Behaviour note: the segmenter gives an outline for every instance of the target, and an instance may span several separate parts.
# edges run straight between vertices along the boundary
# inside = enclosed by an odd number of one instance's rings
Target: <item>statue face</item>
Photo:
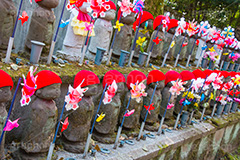
[[[164,88],[165,84],[165,82],[164,81],[160,81],[160,83],[159,81],[156,89],[158,89],[162,90]],[[148,87],[155,88],[156,82],[154,82],[148,85],[150,86]]]
[[[141,24],[140,27],[143,28],[145,27],[146,22],[148,22],[147,30],[148,28],[148,30],[153,28],[153,20],[149,19],[151,20],[148,20]]]
[[[122,17],[120,22],[125,24],[130,25],[134,23],[135,22],[135,18],[134,15],[136,15],[132,12],[131,14],[125,17],[122,16]]]
[[[59,2],[59,0],[43,0],[39,2],[38,1],[38,5],[44,8],[49,8],[47,9],[56,8],[58,6]]]
[[[6,102],[10,100],[11,100],[12,94],[10,88],[12,87],[9,86],[4,87],[0,88],[0,102]]]
[[[35,94],[36,94],[37,97],[48,100],[52,100],[57,98],[60,97],[61,92],[60,88],[61,84],[59,83],[55,84],[53,84],[49,86],[47,86],[37,90]]]
[[[124,82],[119,82],[121,83],[117,83],[118,88],[117,91],[119,93],[124,91],[125,90],[125,86]]]
[[[231,80],[231,76],[226,77],[228,78],[223,78],[223,82],[226,83],[230,82]]]
[[[114,19],[116,15],[116,11],[112,9],[109,10],[105,12],[105,17],[101,17],[101,19],[104,19],[108,21],[114,20]]]
[[[191,80],[187,81],[185,81],[186,83],[187,84],[183,85],[184,87],[189,88],[191,84]]]
[[[95,84],[93,85],[85,86],[89,88],[88,89],[84,94],[86,96],[92,96],[97,94],[97,92],[100,92],[98,91],[103,90],[99,88],[103,86],[100,84]]]

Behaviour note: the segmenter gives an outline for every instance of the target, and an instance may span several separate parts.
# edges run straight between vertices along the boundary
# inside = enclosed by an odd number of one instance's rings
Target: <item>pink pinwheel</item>
[[[84,31],[89,31],[91,33],[93,28],[93,24],[88,24],[86,21],[85,23],[85,27]]]
[[[224,42],[225,42],[225,44],[230,46],[231,45],[234,43],[234,38],[230,37],[226,38]]]
[[[130,90],[131,96],[134,100],[134,97],[138,103],[141,101],[141,97],[143,96],[147,96],[147,93],[145,93],[145,89],[146,87],[143,82],[143,81],[139,83],[137,80],[136,84],[132,84],[131,82],[130,86],[132,89]]]
[[[134,6],[133,10],[137,13],[142,12],[143,12],[144,5],[144,1],[140,0],[134,0],[134,4],[133,2]]]
[[[35,72],[37,68],[33,71],[33,67],[31,66],[28,73],[26,79],[24,75],[23,76],[23,80],[24,82],[22,90],[22,97],[20,101],[22,107],[23,106],[27,105],[29,104],[31,100],[31,96],[35,93],[37,87],[36,82],[37,77],[34,77],[33,73]]]
[[[183,84],[187,83],[185,82],[181,82],[183,81],[179,79],[176,81],[172,81],[170,82],[174,85],[169,89],[169,92],[173,95],[180,95],[182,91],[186,90],[185,89],[183,86]]]
[[[81,85],[83,82],[75,89],[70,85],[69,84],[69,89],[68,93],[70,93],[66,96],[65,97],[65,102],[67,103],[66,105],[66,109],[67,111],[72,109],[75,110],[80,107],[78,105],[78,103],[83,99],[81,98],[85,95],[82,93],[84,93],[89,89],[87,88],[81,88]]]
[[[109,86],[107,91],[105,92],[105,96],[103,100],[104,105],[105,104],[109,104],[112,100],[112,99],[115,95],[117,91],[117,87],[118,88],[115,79],[110,86]]]
[[[203,22],[203,20],[200,24],[199,28],[198,26],[199,30],[198,35],[199,37],[206,34],[207,33],[207,29],[208,29],[210,25],[209,25],[208,21]]]
[[[182,107],[182,105],[185,100],[185,98],[184,98],[180,100],[179,103],[181,105]]]
[[[233,63],[239,59],[240,57],[240,55],[237,53],[233,53],[233,51],[230,55],[229,53],[229,58],[231,61]]]
[[[238,98],[234,98],[234,101],[240,103],[240,99]]]
[[[222,84],[223,84],[222,78],[224,77],[220,75],[222,74],[219,73],[212,83],[213,89],[215,90],[220,89]]]
[[[131,115],[135,112],[135,109],[133,109],[130,111],[128,110],[126,114],[124,114],[125,117],[129,117]]]
[[[192,91],[196,93],[197,93],[201,86],[202,88],[204,81],[204,79],[200,78],[198,78],[194,80],[192,84]]]
[[[227,97],[226,100],[227,102],[231,102],[233,99],[231,97]]]
[[[174,107],[174,104],[172,103],[170,104],[168,104],[167,109],[172,109],[170,108]]]
[[[166,16],[165,17],[162,21],[163,27],[162,25],[163,29],[162,29],[164,33],[166,29],[170,23],[170,17],[169,19],[170,13],[171,12],[167,12]]]
[[[208,83],[209,84],[214,81],[217,76],[218,76],[217,73],[211,73],[207,78],[205,83]]]
[[[5,128],[4,127],[3,131],[10,131],[15,128],[19,127],[18,120],[21,118],[19,118],[14,121],[8,120],[8,121]]]
[[[134,6],[130,1],[131,0],[122,0],[122,2],[118,1],[118,6],[119,6],[122,13],[123,17],[127,17],[125,16],[130,15],[132,10]]]

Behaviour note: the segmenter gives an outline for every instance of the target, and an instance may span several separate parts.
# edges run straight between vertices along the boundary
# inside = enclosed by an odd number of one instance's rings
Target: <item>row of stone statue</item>
[[[69,126],[61,135],[59,139],[65,150],[75,153],[83,153],[87,137],[92,123],[93,117],[96,113],[98,104],[105,84],[109,85],[115,80],[118,87],[116,94],[108,105],[102,104],[99,114],[104,112],[105,116],[102,121],[96,123],[94,128],[93,139],[103,143],[114,143],[116,135],[116,129],[123,117],[128,100],[131,95],[130,90],[130,83],[134,84],[142,81],[146,79],[146,89],[147,97],[141,97],[140,101],[132,99],[129,106],[129,110],[135,109],[134,114],[125,118],[123,126],[127,135],[134,136],[138,133],[140,121],[144,119],[146,112],[144,105],[148,106],[154,90],[155,85],[157,85],[155,93],[152,102],[155,108],[148,116],[146,122],[145,129],[151,131],[157,131],[159,124],[159,117],[163,116],[165,109],[168,104],[170,93],[169,89],[174,84],[170,83],[179,79],[186,82],[185,87],[188,88],[192,79],[200,78],[204,78],[212,72],[209,70],[202,71],[198,69],[192,72],[188,71],[182,71],[181,73],[171,70],[164,74],[158,70],[152,70],[147,76],[142,72],[135,70],[130,72],[125,80],[125,76],[116,70],[109,71],[105,74],[101,84],[97,75],[90,71],[82,70],[75,76],[73,88],[76,88],[80,83],[82,87],[89,87],[79,104],[79,108],[74,111],[65,111],[64,118],[69,117]],[[44,70],[37,73],[37,89],[29,105],[22,107],[16,101],[14,109],[10,117],[11,121],[19,118],[19,127],[14,129],[6,134],[6,143],[10,143],[16,141],[21,143],[20,148],[14,155],[14,159],[25,159],[45,156],[53,139],[58,116],[57,112],[61,110],[61,106],[57,107],[54,101],[61,93],[60,87],[62,82],[58,75],[51,71]],[[13,87],[13,82],[10,76],[5,72],[0,69],[0,74],[1,78],[0,83],[0,105],[1,127],[1,132],[7,115],[6,104],[11,98],[11,90]],[[172,120],[174,111],[177,115],[181,107],[179,102],[182,98],[182,94],[179,96],[175,95],[171,96],[169,103],[176,104],[173,108],[169,109],[165,117],[167,122]],[[231,80],[231,76],[235,76],[236,72],[230,72],[222,71],[225,83]],[[1,152],[3,156],[4,143],[1,144]]]
[[[58,6],[58,0],[38,0],[36,4],[40,5],[34,11],[32,15],[26,43],[26,48],[31,49],[31,40],[43,42],[49,47],[53,35],[55,20],[54,12],[51,9]],[[110,10],[106,11],[105,17],[98,17],[94,24],[94,30],[90,37],[88,49],[86,56],[89,59],[94,60],[96,52],[96,47],[104,48],[108,51],[111,42],[113,30],[112,23],[111,21],[115,19],[116,5],[110,0]],[[76,19],[76,13],[72,12],[70,18],[70,22],[67,29],[66,35],[63,42],[63,47],[61,53],[65,55],[67,59],[75,61],[79,60],[81,50],[85,42],[87,31],[84,30],[86,22]],[[117,62],[122,50],[130,51],[134,32],[132,28],[133,24],[139,22],[135,18],[134,12],[129,15],[121,18],[120,22],[124,24],[116,35],[115,42],[113,48],[113,60]],[[14,26],[14,20],[16,17],[16,9],[12,0],[1,0],[1,13],[4,17],[4,21],[0,26],[1,30],[0,31],[0,49],[6,50],[8,45],[8,40],[12,33]],[[150,49],[157,33],[158,26],[161,20],[158,15],[155,19],[151,13],[144,11],[140,23],[140,31],[137,37],[145,37],[150,44],[144,48],[148,53]],[[155,43],[151,56],[152,58],[163,57],[167,51],[169,45],[170,45],[176,26],[169,26],[168,32],[164,33],[162,31],[158,32],[158,37],[163,40],[157,46]],[[168,58],[171,59],[176,57],[182,42],[183,36],[179,36],[174,47],[170,50]],[[182,53],[180,56],[180,60],[184,59],[190,52],[195,41],[195,37],[188,39],[188,45],[182,49]],[[85,1],[79,9],[83,14],[87,14],[87,8],[90,6]],[[134,57],[138,57],[140,50],[139,46],[135,48]],[[192,55],[192,60],[194,60],[197,49],[196,44]],[[149,30],[154,29],[154,30],[151,36]],[[106,62],[106,57],[102,59]],[[120,12],[119,10],[118,17],[119,19]]]

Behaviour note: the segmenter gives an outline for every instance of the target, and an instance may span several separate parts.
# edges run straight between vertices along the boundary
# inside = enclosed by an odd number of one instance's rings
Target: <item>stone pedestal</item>
[[[13,0],[0,0],[1,5],[0,6],[0,13],[2,17],[2,19],[0,25],[0,50],[5,50],[6,52],[8,45],[9,39],[12,35],[15,23],[17,10],[12,1]]]
[[[39,7],[36,8],[33,13],[31,19],[30,27],[29,28],[28,35],[26,40],[26,44],[27,49],[31,49],[31,40],[33,40],[45,43],[46,45],[46,49],[43,50],[43,53],[48,53],[49,51],[53,36],[54,32],[55,22],[55,18],[56,18],[52,9],[57,7],[59,2],[58,0],[43,0],[39,2],[38,3]]]

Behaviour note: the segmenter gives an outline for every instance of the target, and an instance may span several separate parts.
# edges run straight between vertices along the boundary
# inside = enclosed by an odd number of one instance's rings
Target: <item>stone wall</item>
[[[237,149],[240,144],[239,137],[240,139],[240,112],[230,115],[227,120],[221,123],[221,127],[216,123],[211,125],[212,121],[204,122],[190,126],[182,130],[173,131],[173,133],[167,133],[163,135],[158,136],[154,139],[150,139],[138,141],[134,140],[135,145],[131,146],[126,144],[123,147],[116,150],[112,149],[113,145],[97,144],[101,147],[109,149],[112,152],[108,155],[99,153],[99,151],[96,155],[97,160],[114,160],[132,160],[130,159],[139,160],[194,160],[211,160],[218,159],[221,157],[223,157],[225,152],[231,152]],[[80,154],[72,154],[65,151],[58,151],[57,154],[59,159],[62,157],[67,158],[71,157],[77,159],[81,158],[83,156]],[[88,157],[89,159],[93,159],[93,157]],[[220,119],[215,119],[216,122]],[[238,118],[235,117],[238,115]]]

